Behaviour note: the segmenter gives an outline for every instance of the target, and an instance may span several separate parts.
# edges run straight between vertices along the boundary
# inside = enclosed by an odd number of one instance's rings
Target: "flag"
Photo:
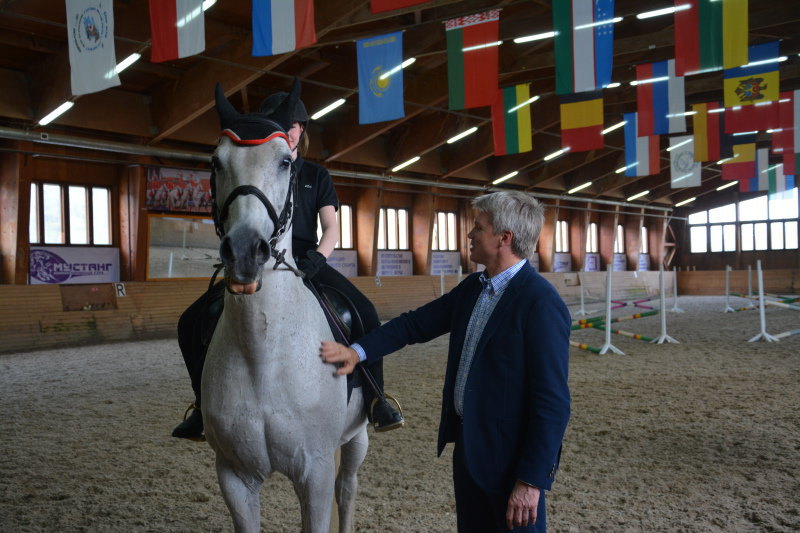
[[[625,176],[642,176],[660,174],[660,157],[659,152],[660,136],[647,136],[641,137],[637,135],[637,113],[627,113],[623,115],[625,123],[624,128],[625,152]]]
[[[611,78],[613,59],[613,45],[614,23],[598,24],[603,21],[611,21],[614,17],[614,0],[561,0],[552,2],[556,72],[556,94],[566,94],[596,90],[611,84]]]
[[[636,70],[637,86],[638,136],[686,132],[684,78],[675,74],[675,60],[670,60],[653,63],[637,65]]]
[[[765,191],[769,189],[769,178],[770,172],[774,172],[774,167],[770,168],[767,148],[756,149],[755,164],[755,169],[751,176],[746,178],[740,178],[740,192]]]
[[[71,89],[73,95],[81,95],[100,91],[121,84],[116,71],[116,60],[114,38],[113,0],[66,0],[66,9],[68,28],[68,46],[71,71]]]
[[[358,81],[359,85],[359,124],[367,124],[397,119],[404,116],[403,83],[403,71],[401,67],[403,56],[402,31],[359,40],[356,44],[357,48]]]
[[[449,109],[461,109],[485,106],[491,106],[494,101],[498,87],[498,54],[499,10],[493,10],[445,21],[447,49],[449,100]]]
[[[492,106],[492,116],[494,147],[494,155],[500,155],[514,154],[526,152],[532,149],[530,101],[530,89],[529,84],[520,84],[511,87],[507,87],[498,91],[496,99]]]
[[[723,159],[722,168],[722,180],[747,179],[754,177],[756,172],[755,163],[756,152],[755,141],[755,134],[751,134],[740,136],[731,136],[731,157]]]
[[[691,187],[696,187],[701,185],[701,163],[695,161],[693,136],[686,136],[674,137],[670,138],[671,189]]]
[[[724,108],[720,106],[719,101],[692,105],[693,117],[694,155],[696,161],[718,161],[732,156],[731,149],[732,145],[728,135],[724,133]]]
[[[430,0],[371,0],[371,10],[373,14],[388,11],[409,7],[425,3]]]
[[[561,96],[560,112],[562,135],[562,148],[567,148],[572,152],[578,152],[604,148],[603,129],[603,100],[601,91],[595,91]]]
[[[770,166],[767,170],[767,177],[769,196],[773,196],[794,188],[794,175],[784,175],[783,163]]]
[[[800,131],[796,130],[796,125],[800,129],[800,90],[781,92],[778,107],[779,121],[778,128],[772,135],[772,150],[774,154],[783,155],[784,172],[789,175],[796,175],[800,158]]]
[[[679,9],[674,14],[676,73],[680,76],[711,70],[741,66],[748,62],[747,46],[748,42],[748,0],[675,0],[675,7],[691,6],[687,9]]]
[[[270,56],[292,51],[309,46],[317,41],[314,22],[314,7],[313,0],[253,0],[252,8],[253,43],[252,56]]]
[[[205,44],[203,0],[150,0],[151,46],[151,62],[161,62],[198,54],[204,50]]]
[[[747,66],[724,70],[724,104],[727,109],[725,113],[725,130],[730,133],[748,131],[759,131],[778,127],[778,105],[775,103],[779,98],[779,43],[776,41],[749,47],[749,62]]]

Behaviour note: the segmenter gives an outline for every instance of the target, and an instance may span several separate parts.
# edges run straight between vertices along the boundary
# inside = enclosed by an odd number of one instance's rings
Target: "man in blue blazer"
[[[568,373],[570,314],[555,288],[536,272],[526,259],[532,256],[544,219],[544,208],[530,194],[506,190],[473,199],[475,225],[469,233],[471,261],[485,265],[485,272],[472,274],[449,293],[413,311],[407,312],[369,333],[349,348],[332,342],[322,343],[321,355],[325,362],[339,364],[337,374],[349,374],[360,361],[374,361],[409,344],[427,342],[449,331],[450,339],[438,441],[439,455],[447,442],[454,442],[453,474],[459,532],[546,531],[544,490],[550,490],[558,466],[562,441],[570,413]]]

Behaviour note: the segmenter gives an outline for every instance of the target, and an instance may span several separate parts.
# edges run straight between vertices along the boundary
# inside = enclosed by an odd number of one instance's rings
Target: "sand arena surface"
[[[800,334],[774,344],[745,342],[758,332],[758,311],[723,314],[724,298],[680,297],[685,314],[669,314],[669,333],[682,344],[654,345],[615,335],[612,342],[627,355],[598,355],[575,349],[570,353],[573,414],[566,436],[561,469],[547,503],[551,532],[715,532],[800,532]],[[191,398],[189,382],[175,339],[169,339],[0,355],[0,532],[51,531],[231,531],[231,522],[216,482],[210,446],[169,437]],[[441,458],[434,456],[447,338],[408,348],[386,360],[387,390],[401,399],[408,426],[382,435],[370,431],[370,450],[361,471],[356,516],[357,532],[438,532],[455,530],[449,446]],[[299,531],[299,507],[289,481],[276,474],[262,488],[262,528],[267,531]],[[800,313],[788,309],[767,309],[769,333],[800,328]],[[659,335],[659,316],[617,324],[620,328],[651,336]],[[573,339],[599,347],[604,339],[601,331],[584,330],[573,333]],[[617,316],[634,312],[621,308]]]

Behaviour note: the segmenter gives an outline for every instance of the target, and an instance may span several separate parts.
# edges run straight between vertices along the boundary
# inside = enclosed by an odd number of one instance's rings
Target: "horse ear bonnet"
[[[292,92],[276,110],[272,116],[267,116],[261,113],[238,113],[224,95],[221,85],[217,83],[215,90],[216,107],[220,121],[220,125],[222,132],[238,144],[253,145],[266,141],[274,134],[278,133],[284,136],[292,124],[287,111],[287,106],[296,103],[299,93],[299,82],[296,82],[297,91],[294,87]]]

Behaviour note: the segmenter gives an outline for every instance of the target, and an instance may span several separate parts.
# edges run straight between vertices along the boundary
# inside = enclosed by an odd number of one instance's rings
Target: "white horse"
[[[291,479],[301,505],[303,532],[328,532],[334,493],[339,508],[339,531],[351,531],[358,470],[367,452],[366,416],[360,391],[354,391],[348,404],[345,379],[335,376],[335,368],[322,362],[318,353],[321,340],[334,338],[319,303],[295,273],[291,250],[291,222],[294,179],[286,131],[291,125],[287,111],[299,97],[299,85],[296,81],[291,94],[275,113],[277,125],[259,116],[238,114],[217,86],[217,103],[223,134],[212,159],[215,174],[216,222],[221,239],[220,250],[227,286],[223,311],[206,356],[202,382],[203,416],[207,440],[216,453],[217,478],[237,531],[260,531],[259,490],[264,480],[275,470]],[[341,445],[341,461],[338,477],[335,471],[335,450]]]

